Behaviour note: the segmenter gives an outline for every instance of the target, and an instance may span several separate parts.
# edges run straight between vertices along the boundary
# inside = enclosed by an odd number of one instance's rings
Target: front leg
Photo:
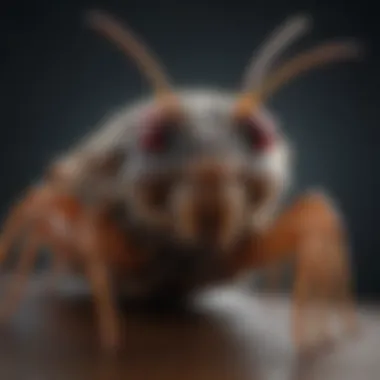
[[[275,264],[290,258],[294,259],[296,266],[292,300],[292,332],[295,343],[299,348],[304,347],[308,339],[308,330],[311,320],[305,316],[311,306],[318,306],[318,316],[314,313],[313,317],[318,326],[318,336],[323,338],[329,335],[329,320],[331,307],[339,306],[340,315],[343,317],[344,327],[351,330],[356,328],[356,320],[351,289],[346,237],[342,221],[330,200],[322,194],[314,192],[302,197],[280,215],[270,228],[251,239],[244,253],[235,264],[235,271],[252,268],[259,269]]]
[[[111,280],[107,268],[104,263],[97,254],[93,251],[91,256],[87,256],[86,271],[93,293],[95,304],[95,308],[98,319],[100,336],[102,345],[105,349],[114,349],[118,348],[121,337],[120,324],[116,303],[114,299],[111,287]]]
[[[82,258],[86,274],[92,289],[101,342],[105,350],[121,348],[122,335],[121,326],[121,316],[118,311],[116,297],[119,285],[117,279],[128,278],[139,271],[145,263],[146,258],[145,253],[138,249],[129,237],[128,232],[121,228],[113,219],[107,208],[87,208],[78,224],[76,237],[79,250],[83,254]]]
[[[102,345],[106,350],[119,348],[120,342],[121,334],[120,327],[120,322],[113,290],[112,287],[112,279],[110,276],[110,269],[103,251],[104,247],[110,248],[107,243],[107,236],[99,228],[97,214],[92,217],[90,212],[80,226],[80,246],[83,257],[83,261],[85,272],[90,284],[94,301],[95,311],[98,321],[99,332]]]

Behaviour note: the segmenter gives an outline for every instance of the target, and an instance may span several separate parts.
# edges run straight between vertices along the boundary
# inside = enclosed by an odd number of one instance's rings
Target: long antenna
[[[312,18],[306,15],[296,15],[288,19],[272,32],[253,56],[243,76],[242,89],[245,92],[252,88],[260,87],[267,74],[271,70],[277,59],[290,45],[294,43],[312,29]]]
[[[268,79],[264,81],[263,85],[254,91],[256,95],[255,96],[261,103],[266,101],[268,97],[272,95],[287,83],[301,75],[313,70],[329,64],[352,60],[357,60],[362,58],[364,54],[363,48],[359,43],[352,41],[334,41],[319,45],[305,52],[300,54],[281,65]]]
[[[251,113],[253,108],[259,106],[284,85],[302,74],[304,74],[313,69],[321,67],[328,64],[336,63],[341,61],[356,60],[362,59],[364,55],[364,50],[362,45],[354,41],[335,41],[325,43],[317,46],[297,55],[283,64],[259,86],[255,88],[248,88],[246,92],[242,94],[237,103],[236,114],[243,117]]]
[[[102,34],[110,40],[114,42],[118,47],[133,59],[143,74],[150,81],[158,96],[166,95],[172,93],[172,90],[166,75],[163,69],[153,54],[144,43],[139,40],[138,38],[127,26],[123,25],[113,17],[103,11],[94,10],[86,12],[85,19],[88,26]]]

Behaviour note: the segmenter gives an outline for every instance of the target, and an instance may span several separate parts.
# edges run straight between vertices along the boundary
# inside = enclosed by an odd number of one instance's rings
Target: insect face
[[[265,198],[267,189],[263,185],[262,171],[270,175],[270,168],[264,168],[263,164],[271,164],[271,159],[279,140],[273,125],[267,126],[267,120],[260,116],[245,120],[236,119],[233,115],[234,96],[206,91],[189,91],[181,95],[183,107],[183,117],[176,119],[166,119],[161,115],[142,110],[144,126],[137,128],[141,132],[137,137],[135,160],[127,165],[133,189],[130,203],[135,213],[135,217],[144,225],[156,228],[157,224],[174,238],[195,245],[206,245],[218,248],[227,247],[245,231],[250,218]]]
[[[129,195],[127,204],[134,217],[133,222],[141,224],[149,230],[198,244],[207,241],[218,247],[230,245],[254,218],[259,209],[263,214],[263,205],[271,203],[275,207],[288,181],[289,151],[288,146],[269,117],[262,112],[266,101],[287,83],[307,71],[325,64],[348,59],[356,59],[362,55],[356,43],[340,41],[322,44],[296,56],[275,68],[281,52],[307,32],[311,22],[305,17],[296,17],[279,27],[260,48],[244,74],[240,92],[237,96],[222,94],[216,91],[204,91],[181,93],[172,86],[170,79],[154,54],[129,29],[108,15],[96,11],[89,14],[89,25],[109,39],[134,60],[139,69],[151,83],[155,93],[154,100],[148,107],[143,107],[136,124],[137,135],[129,140],[129,146],[133,147],[122,175],[127,177]]]

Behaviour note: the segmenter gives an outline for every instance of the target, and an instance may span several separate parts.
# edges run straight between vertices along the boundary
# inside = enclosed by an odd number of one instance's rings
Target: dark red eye
[[[162,153],[168,150],[172,145],[176,136],[177,124],[175,120],[165,117],[165,115],[158,115],[150,114],[146,119],[142,127],[141,146],[145,151],[152,153]]]
[[[249,149],[259,151],[263,151],[268,149],[272,146],[274,142],[275,136],[274,132],[270,126],[264,125],[263,121],[257,120],[253,117],[252,117],[239,121],[238,125],[239,131],[243,138],[245,143]]]

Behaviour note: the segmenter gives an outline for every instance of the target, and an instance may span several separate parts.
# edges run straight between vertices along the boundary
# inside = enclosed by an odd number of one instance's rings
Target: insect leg
[[[94,304],[98,320],[98,325],[100,337],[102,345],[105,349],[117,349],[120,343],[121,334],[120,327],[120,322],[117,310],[116,299],[115,300],[112,284],[113,284],[108,263],[107,258],[104,254],[113,249],[111,234],[111,230],[107,230],[105,226],[105,220],[106,220],[98,208],[90,208],[83,211],[82,217],[78,227],[78,246],[83,255],[85,272],[92,289]]]
[[[87,255],[86,270],[87,276],[91,285],[96,308],[99,326],[101,342],[106,349],[116,349],[119,343],[120,335],[119,323],[115,304],[111,287],[111,280],[107,268],[96,252],[90,252],[92,253]]]
[[[23,294],[28,276],[32,270],[35,263],[36,257],[42,241],[40,234],[34,230],[29,235],[30,240],[25,243],[24,248],[21,252],[16,271],[12,277],[9,284],[10,288],[6,290],[5,300],[4,298],[2,308],[0,311],[0,319],[3,321],[7,320],[16,310],[17,306],[18,306]]]
[[[297,348],[304,347],[306,340],[307,333],[306,316],[306,312],[308,301],[310,297],[310,289],[306,284],[305,278],[307,274],[303,269],[298,269],[297,277],[294,283],[293,290],[292,298],[291,315],[291,327],[292,335],[294,343]]]
[[[331,342],[331,337],[329,328],[330,316],[330,294],[331,289],[326,272],[329,268],[324,265],[328,259],[327,254],[329,253],[323,237],[317,232],[312,234],[308,234],[304,236],[297,251],[297,255],[295,281],[293,291],[293,308],[297,308],[299,301],[298,293],[300,288],[304,288],[308,290],[308,296],[307,303],[303,305],[308,315],[303,323],[307,324],[307,337],[313,332],[314,338],[313,343],[316,342],[317,344]],[[296,341],[299,339],[295,330],[294,335]],[[292,323],[297,324],[296,319]]]
[[[29,211],[30,201],[29,196],[13,207],[6,221],[0,240],[0,264],[4,262],[7,258],[7,254],[12,246],[15,240],[20,234],[28,221],[26,217]]]
[[[325,196],[317,192],[312,192],[300,198],[291,206],[280,215],[271,227],[257,236],[253,236],[237,266],[238,270],[250,268],[263,268],[285,259],[293,257],[296,262],[296,268],[293,298],[293,308],[294,312],[293,329],[295,341],[299,342],[305,328],[296,326],[302,325],[300,305],[309,304],[318,296],[320,303],[325,305],[332,300],[334,292],[341,287],[341,297],[345,298],[345,310],[346,320],[352,319],[353,307],[352,298],[347,295],[346,286],[349,276],[347,266],[343,265],[346,259],[346,252],[335,248],[335,253],[331,254],[326,246],[331,240],[337,244],[343,244],[342,235],[342,222],[338,215],[332,202]],[[327,327],[326,322],[327,315],[324,310],[322,315],[318,317],[320,325]],[[350,314],[347,310],[351,310]]]
[[[358,320],[355,305],[351,280],[351,276],[348,257],[348,248],[346,243],[343,238],[339,235],[339,239],[335,239],[331,244],[331,256],[334,261],[334,265],[330,281],[334,287],[333,301],[335,301],[336,306],[335,313],[339,319],[342,321],[344,329],[350,333],[355,333],[358,329]]]

